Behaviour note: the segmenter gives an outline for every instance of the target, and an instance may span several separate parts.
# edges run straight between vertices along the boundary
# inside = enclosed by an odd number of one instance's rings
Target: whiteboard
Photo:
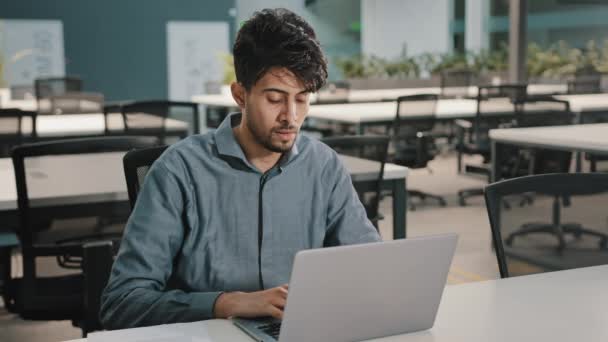
[[[65,76],[65,64],[63,30],[62,22],[58,20],[0,20],[0,51],[4,72],[0,84],[15,86],[20,85],[33,85],[35,79],[41,77]]]
[[[167,51],[169,90],[169,100],[189,101],[193,95],[205,93],[205,83],[209,81],[221,82],[223,77],[223,67],[221,55],[229,52],[229,26],[227,22],[185,21],[169,21],[167,25]]]

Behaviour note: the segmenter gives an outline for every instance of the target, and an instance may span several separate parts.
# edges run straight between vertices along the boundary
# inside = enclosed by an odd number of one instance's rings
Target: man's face
[[[266,74],[253,85],[249,91],[244,90],[244,105],[240,107],[243,113],[242,121],[257,143],[270,151],[281,153],[289,151],[292,147],[302,124],[309,110],[309,94],[300,80],[286,68],[271,68]]]

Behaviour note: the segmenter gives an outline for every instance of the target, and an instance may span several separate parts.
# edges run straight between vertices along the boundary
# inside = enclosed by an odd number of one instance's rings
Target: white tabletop
[[[28,158],[31,166],[26,165],[30,187],[31,206],[36,207],[60,204],[93,203],[117,200],[124,200],[128,198],[122,162],[123,151],[119,153],[104,153],[73,156],[68,156],[37,158]],[[13,165],[10,158],[0,158],[0,210],[11,210],[17,208],[17,197]],[[374,180],[380,168],[377,162],[357,158],[341,156],[354,181]],[[408,172],[408,168],[392,164],[385,164],[385,179],[396,179],[405,178]]]
[[[105,131],[105,121],[103,113],[87,113],[85,114],[36,115],[37,132],[39,138],[44,138],[97,135],[103,135]],[[124,121],[120,113],[108,113],[108,130],[113,133],[124,131]],[[166,131],[175,132],[187,131],[189,125],[185,122],[173,119],[166,119]],[[30,117],[25,117],[22,121],[22,132],[27,135],[31,134],[32,130],[32,121]],[[2,134],[2,129],[0,126],[0,134]]]
[[[608,265],[488,281],[446,286],[434,327],[427,331],[383,338],[374,340],[386,342],[396,341],[409,342],[489,342],[538,341],[565,342],[580,341],[608,341],[608,325],[606,321],[608,314]],[[252,340],[226,320],[210,320],[199,322],[143,328],[138,331],[139,341],[151,340],[165,332],[177,331],[196,338],[197,333],[202,340],[219,342],[223,341],[248,342]],[[110,341],[125,340],[133,329],[119,331],[94,333],[88,336],[90,341]]]
[[[348,96],[348,102],[373,102],[393,100],[400,96],[423,94],[441,94],[441,87],[422,87],[420,88],[403,88],[381,89],[350,89]],[[230,94],[202,94],[193,96],[191,100],[200,104],[220,107],[231,108],[237,107]],[[563,84],[532,84],[528,86],[528,94],[552,94],[565,93],[567,90],[567,85]],[[469,96],[475,96],[478,90],[476,86],[472,86],[467,89]],[[311,102],[314,105],[315,98],[314,93]]]
[[[308,117],[313,118],[346,123],[354,124],[391,121],[394,117],[396,112],[396,102],[370,102],[368,103],[330,104],[322,105],[311,105],[309,110]],[[476,114],[476,100],[468,99],[442,99],[437,102],[436,110],[434,114],[437,119],[441,120],[461,118],[473,118]],[[599,111],[604,110],[608,111],[608,94],[587,94],[585,95],[564,95],[556,96],[556,98],[569,101],[571,105],[571,110],[577,114],[583,111]],[[483,110],[487,113],[509,113],[513,110],[512,105],[506,103],[503,105],[496,105]],[[427,115],[405,113],[402,119],[414,119],[432,115],[432,112]],[[534,104],[527,106],[533,110]],[[542,110],[542,104],[538,104],[539,109]]]
[[[587,124],[583,125],[556,126],[523,128],[501,129],[491,130],[489,134],[491,139],[498,142],[529,146],[573,151],[590,152],[604,154],[608,154],[608,124]]]

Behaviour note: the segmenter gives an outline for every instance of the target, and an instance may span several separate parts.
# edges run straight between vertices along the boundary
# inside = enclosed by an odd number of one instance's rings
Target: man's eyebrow
[[[275,88],[265,88],[264,90],[263,88],[263,92],[278,92],[284,94],[290,94],[286,91],[281,89]],[[305,94],[309,92],[310,91],[304,90],[300,92],[296,95]]]

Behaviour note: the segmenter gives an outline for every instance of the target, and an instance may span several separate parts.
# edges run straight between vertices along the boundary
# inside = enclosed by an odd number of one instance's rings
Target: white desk
[[[441,87],[422,87],[420,88],[403,88],[381,89],[350,89],[348,96],[348,102],[354,103],[363,102],[369,102],[392,101],[401,96],[421,94],[441,94]],[[195,95],[190,99],[194,102],[204,105],[227,108],[237,108],[236,104],[230,94],[202,94],[200,95]],[[530,84],[528,87],[528,93],[537,95],[542,94],[563,94],[567,92],[567,85],[563,84]],[[469,96],[476,96],[478,91],[477,86],[470,86],[467,91]],[[310,101],[314,106],[316,97],[314,93]]]
[[[434,327],[427,331],[376,339],[372,341],[393,342],[482,342],[544,341],[559,342],[586,341],[608,341],[608,326],[605,321],[608,316],[608,265],[600,266],[496,280],[448,286],[445,289]],[[170,331],[180,327],[180,332],[187,334],[205,332],[210,341],[251,342],[250,338],[226,320],[211,320],[178,325],[154,326],[149,338],[152,339],[157,336],[153,331]],[[94,333],[90,335],[89,341],[116,341],[116,335],[130,330]]]
[[[105,134],[106,125],[103,113],[88,113],[86,114],[36,115],[36,130],[39,138],[77,137],[90,136],[101,136]],[[124,131],[124,122],[120,113],[109,113],[107,118],[108,132],[114,134],[119,133]],[[167,131],[175,134],[186,135],[188,130],[188,123],[173,119],[166,119],[166,126]],[[22,121],[22,132],[26,135],[32,134],[32,121],[30,117],[25,117]],[[2,133],[2,127],[0,127],[0,136]]]
[[[31,206],[36,207],[59,206],[79,204],[87,204],[114,201],[126,201],[128,198],[122,163],[122,157],[125,153],[111,153],[31,159],[32,166],[28,168],[28,182],[30,182]],[[406,233],[406,209],[407,205],[406,190],[406,177],[408,172],[408,168],[392,164],[386,164],[383,189],[390,190],[393,194],[393,232],[395,238],[404,238]],[[17,207],[17,197],[13,165],[10,158],[0,158],[0,212],[14,212]],[[355,184],[364,188],[375,184],[377,174],[379,167],[376,162],[352,157],[342,156],[344,162]],[[82,177],[83,173],[87,178]]]
[[[557,126],[503,129],[491,130],[489,134],[492,144],[492,181],[498,180],[495,170],[499,170],[501,157],[496,154],[501,150],[498,145],[502,144],[507,145],[513,145],[525,147],[542,148],[578,152],[584,152],[598,154],[608,154],[608,124],[588,124],[582,125]],[[576,169],[580,169],[579,165]]]

